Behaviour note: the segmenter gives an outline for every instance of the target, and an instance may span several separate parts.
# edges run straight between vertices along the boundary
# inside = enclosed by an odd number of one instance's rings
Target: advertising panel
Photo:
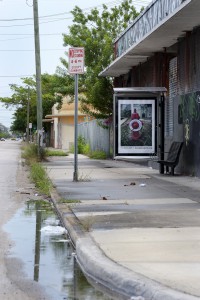
[[[119,99],[116,103],[116,112],[117,144],[117,154],[124,155],[150,155],[155,153],[156,145],[156,99],[132,99]]]

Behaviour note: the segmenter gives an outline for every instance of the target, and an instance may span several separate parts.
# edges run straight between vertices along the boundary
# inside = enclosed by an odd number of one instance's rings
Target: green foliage
[[[101,150],[98,150],[91,152],[89,155],[90,158],[95,159],[106,159],[107,157],[107,156],[105,152]]]
[[[27,116],[28,98],[29,100],[29,122],[33,124],[33,128],[37,128],[37,103],[36,86],[36,82],[34,77],[29,77],[25,78],[22,78],[22,85],[10,84],[10,88],[12,92],[12,96],[8,97],[0,98],[0,101],[3,102],[6,108],[15,107],[14,120],[10,129],[15,132],[19,132],[23,133],[26,132],[27,122]],[[59,92],[60,90],[63,94],[68,93],[68,89],[72,91],[73,82],[73,78],[69,76],[66,77],[62,74],[56,74],[52,75],[46,74],[42,74],[41,78],[42,90],[42,96],[43,116],[44,119],[46,114],[51,114],[52,110],[52,106],[57,102],[61,107],[62,100],[62,96]]]
[[[9,138],[10,136],[10,134],[5,132],[0,132],[0,138]]]
[[[87,155],[90,153],[90,148],[89,144],[86,143],[85,139],[81,136],[79,136],[78,139],[78,153],[82,154]]]
[[[30,144],[24,143],[22,147],[22,156],[26,161],[26,162],[30,167],[30,175],[31,179],[34,183],[39,192],[48,196],[50,196],[50,193],[53,186],[49,178],[48,177],[44,168],[39,161],[38,150],[38,146],[34,144]],[[41,152],[42,150],[42,154],[40,157],[44,158],[45,153],[44,149],[40,149]]]
[[[79,136],[78,137],[78,153],[80,154],[89,155],[90,151],[90,147],[89,144],[87,144],[84,138],[85,137]],[[72,153],[74,153],[74,146],[75,145],[71,146],[70,151]]]
[[[39,191],[39,192],[48,196],[50,196],[51,188],[52,190],[52,184],[46,173],[45,169],[44,168],[40,163],[36,163],[31,164],[31,178],[33,182],[34,182],[36,187]]]
[[[96,159],[106,159],[107,157],[106,153],[104,151],[100,150],[91,151],[90,146],[90,145],[86,143],[85,138],[81,136],[79,136],[78,139],[78,152],[79,154],[83,154],[91,158]],[[74,146],[71,150],[70,148],[70,152],[74,152]]]
[[[75,203],[81,203],[81,201],[80,200],[70,199],[62,199],[64,198],[60,199],[59,198],[58,203],[65,204],[75,204],[73,203],[77,204]]]
[[[67,156],[68,154],[68,153],[62,150],[52,149],[45,149],[45,156]]]
[[[39,154],[38,149],[38,145],[34,144],[26,144],[26,142],[22,148],[22,158],[24,158],[26,160],[27,164],[31,165],[32,163],[37,162],[40,160],[45,158],[45,150],[42,148],[40,148],[40,157]]]
[[[103,3],[103,10],[93,9],[87,14],[76,5],[72,12],[73,18],[73,25],[69,27],[70,33],[64,35],[64,43],[66,46],[79,47],[85,47],[85,59],[86,71],[85,75],[80,76],[80,87],[86,96],[81,99],[83,110],[88,114],[98,118],[106,118],[112,114],[113,90],[113,84],[111,78],[103,78],[98,76],[99,73],[110,64],[114,57],[113,42],[118,35],[127,27],[129,23],[133,21],[137,16],[136,10],[132,4],[132,0],[125,0],[121,4],[110,9]],[[67,62],[63,58],[62,63],[67,67]]]

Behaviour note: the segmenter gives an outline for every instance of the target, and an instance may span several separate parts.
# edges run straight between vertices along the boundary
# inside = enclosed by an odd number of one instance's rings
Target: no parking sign
[[[84,72],[84,56],[85,56],[84,52],[84,48],[82,47],[76,47],[74,48],[69,48],[69,54],[68,52],[69,60],[69,66],[68,70],[70,74],[83,74]]]

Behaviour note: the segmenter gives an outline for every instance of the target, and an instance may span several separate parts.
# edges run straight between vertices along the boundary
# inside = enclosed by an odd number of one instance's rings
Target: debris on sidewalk
[[[126,184],[123,186],[128,186],[132,185],[132,186],[137,184],[134,182],[129,183],[131,184]]]
[[[142,183],[138,186],[143,187],[147,186],[146,185],[145,183]]]

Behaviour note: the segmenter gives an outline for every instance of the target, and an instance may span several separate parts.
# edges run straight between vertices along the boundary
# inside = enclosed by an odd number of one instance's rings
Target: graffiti
[[[133,24],[123,33],[115,43],[116,57],[118,57],[143,38],[147,34],[153,30],[157,26],[175,12],[175,10],[185,3],[183,0],[157,0],[147,7],[143,14],[137,18]]]
[[[200,118],[200,95],[193,93],[194,94],[185,95],[181,97],[181,116],[183,120],[196,121],[198,121]]]
[[[185,123],[185,127],[184,125],[185,129],[185,139],[186,145],[187,147],[190,139],[190,129],[189,120],[187,119]]]
[[[197,137],[199,133],[200,127],[199,128],[200,118],[200,96],[199,92],[195,93],[194,93],[182,96],[181,99],[180,112],[180,116],[183,121],[184,125],[184,134],[186,146],[189,146],[189,141]]]

